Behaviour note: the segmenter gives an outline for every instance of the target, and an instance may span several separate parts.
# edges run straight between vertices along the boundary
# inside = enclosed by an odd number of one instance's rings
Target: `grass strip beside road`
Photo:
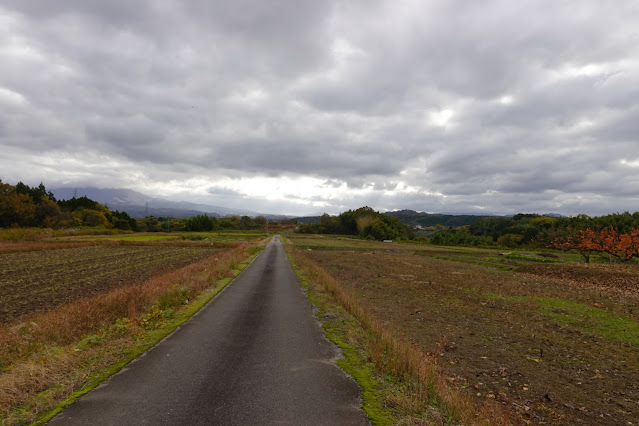
[[[118,289],[97,297],[87,298],[42,315],[35,316],[19,324],[8,325],[0,329],[0,424],[5,425],[36,423],[44,423],[80,396],[86,393],[167,336],[204,306],[238,275],[266,245],[264,240],[251,244],[245,244],[202,261],[152,279],[141,285]]]
[[[338,361],[338,365],[355,378],[363,389],[363,407],[373,424],[465,424],[469,425],[484,424],[496,425],[512,423],[509,414],[496,404],[489,402],[478,404],[463,391],[451,387],[437,365],[436,361],[408,342],[391,333],[379,322],[373,320],[367,311],[362,308],[354,295],[348,292],[321,267],[306,256],[303,251],[286,243],[287,253],[311,300],[320,309],[318,315],[329,338],[343,350],[344,358]]]

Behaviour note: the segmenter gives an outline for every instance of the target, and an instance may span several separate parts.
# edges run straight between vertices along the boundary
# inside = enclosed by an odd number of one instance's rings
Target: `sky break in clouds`
[[[63,2],[0,0],[0,180],[14,184],[21,180],[29,185],[129,188],[156,196],[273,213],[300,214],[335,213],[366,205],[382,211],[403,208],[432,212],[605,214],[639,209],[639,2],[621,0],[609,5],[598,1],[296,1],[128,1],[70,0]]]

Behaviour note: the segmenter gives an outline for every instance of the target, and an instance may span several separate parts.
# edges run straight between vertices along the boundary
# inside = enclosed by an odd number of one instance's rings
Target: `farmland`
[[[25,424],[52,415],[57,405],[88,391],[160,340],[201,308],[227,285],[263,247],[266,241],[261,233],[148,234],[98,235],[70,235],[64,232],[49,233],[44,236],[34,231],[11,230],[0,234],[0,240],[8,234],[11,238],[0,243],[0,424]],[[16,235],[27,235],[28,239],[16,239]]]
[[[548,252],[501,252],[497,250],[437,247],[402,244],[386,244],[325,237],[295,235],[291,239],[307,258],[324,269],[348,292],[355,295],[359,303],[375,321],[437,362],[448,383],[468,394],[479,403],[489,400],[504,407],[524,424],[636,424],[639,415],[639,267],[624,265],[584,265],[574,255]]]
[[[34,241],[0,242],[0,324],[9,323],[19,318],[39,312],[48,311],[81,298],[94,296],[116,288],[143,283],[153,277],[215,255],[238,245],[261,237],[262,233],[243,233],[239,232],[183,234],[177,233],[146,233],[111,235],[67,235],[59,232],[52,235],[37,236]],[[0,235],[11,234],[10,230]]]
[[[143,282],[154,276],[170,270],[179,268],[213,255],[223,249],[209,247],[179,247],[156,245],[90,245],[90,246],[19,252],[3,254],[0,258],[0,322],[8,322],[18,317],[40,311],[50,310],[83,297],[92,296],[114,288]]]

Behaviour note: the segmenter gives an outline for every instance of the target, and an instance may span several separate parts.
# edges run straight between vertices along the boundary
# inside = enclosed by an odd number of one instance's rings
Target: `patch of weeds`
[[[260,253],[263,249],[263,247],[255,246],[253,246],[248,249],[249,256],[253,257]]]
[[[165,324],[167,320],[172,318],[175,312],[171,309],[167,309],[163,310],[158,307],[151,312],[143,316],[140,321],[141,326],[146,330],[151,330],[156,329],[161,327]]]
[[[510,271],[513,267],[522,264],[514,261],[507,262],[501,258],[497,261],[487,261],[484,259],[491,259],[489,258],[484,258],[480,259],[472,257],[456,256],[432,256],[428,254],[420,254],[422,253],[414,253],[421,256],[430,257],[436,259],[461,263],[485,267],[487,268],[496,269],[504,271]]]
[[[158,308],[163,311],[168,309],[177,307],[188,303],[189,299],[191,295],[191,291],[187,289],[181,288],[175,285],[171,290],[162,294],[158,300]]]
[[[203,235],[183,235],[180,237],[184,240],[201,241],[206,240],[210,240],[209,238]]]
[[[544,316],[548,317],[561,324],[569,326],[597,336],[612,340],[639,346],[639,323],[628,317],[617,315],[601,308],[563,299],[544,297],[532,297],[527,299],[543,308],[541,312]]]
[[[130,320],[127,318],[120,318],[122,319],[117,319],[115,323],[109,326],[107,333],[111,336],[123,336],[128,334],[130,330]]]
[[[335,321],[330,321],[323,324],[324,329],[327,337],[341,349],[343,357],[337,361],[337,365],[348,374],[354,378],[362,389],[361,393],[363,404],[363,408],[372,424],[377,425],[385,425],[394,423],[393,417],[388,410],[383,407],[380,392],[380,384],[374,373],[374,364],[369,362],[357,352],[356,346],[345,343],[344,339],[347,333],[343,328],[357,326],[355,318],[350,318],[345,322],[337,325]]]
[[[537,262],[546,263],[560,263],[560,260],[559,260],[548,258],[523,255],[509,254],[504,256],[505,258],[512,259],[520,260]]]
[[[104,340],[102,336],[98,335],[89,335],[81,340],[79,344],[78,343],[78,348],[83,348],[94,345],[100,345],[104,343]]]
[[[489,293],[486,293],[482,294],[483,297],[490,300],[504,300],[504,297],[495,294]]]
[[[502,257],[501,258],[495,257],[485,257],[481,259],[483,260],[493,262],[503,263],[506,262],[506,259]]]
[[[540,313],[544,316],[551,319],[558,324],[606,339],[639,346],[639,324],[630,317],[615,314],[598,306],[593,306],[569,300],[549,297],[534,297],[520,296],[504,297],[491,293],[483,293],[482,296],[487,299],[514,302],[528,302],[542,307]]]

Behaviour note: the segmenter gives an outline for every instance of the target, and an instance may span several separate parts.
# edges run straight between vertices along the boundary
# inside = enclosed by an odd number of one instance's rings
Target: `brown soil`
[[[373,251],[324,250],[315,247],[306,254],[321,265],[347,288],[356,293],[362,305],[378,320],[428,353],[437,355],[451,382],[467,390],[479,399],[492,398],[507,406],[523,424],[591,424],[614,425],[639,423],[639,348],[635,344],[612,338],[604,333],[587,332],[582,326],[561,320],[535,302],[536,298],[548,298],[565,300],[588,307],[595,307],[639,323],[639,301],[636,290],[639,286],[639,270],[596,267],[584,272],[581,266],[560,264],[521,266],[525,273],[506,271],[432,257],[425,250],[416,255],[416,249],[398,245]]]
[[[25,315],[52,309],[83,297],[96,295],[116,287],[142,283],[152,277],[172,269],[179,268],[213,255],[223,250],[209,247],[180,247],[153,245],[93,245],[89,246],[50,250],[28,251],[1,254],[0,259],[0,323],[7,323]]]

